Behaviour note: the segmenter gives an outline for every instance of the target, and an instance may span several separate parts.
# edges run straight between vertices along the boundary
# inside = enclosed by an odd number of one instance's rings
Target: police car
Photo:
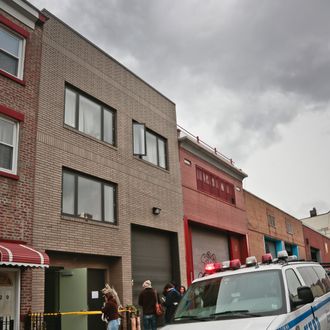
[[[276,260],[272,260],[271,254],[267,254],[262,257],[262,262],[258,264],[255,257],[247,258],[246,265],[241,266],[238,259],[222,263],[217,263],[206,265],[205,270],[205,276],[194,281],[182,299],[177,309],[173,324],[166,326],[165,330],[224,329],[268,329],[285,330],[289,329],[302,330],[307,330],[311,329],[322,330],[330,329],[330,281],[324,268],[316,262],[297,261],[287,255],[286,251],[281,251]]]

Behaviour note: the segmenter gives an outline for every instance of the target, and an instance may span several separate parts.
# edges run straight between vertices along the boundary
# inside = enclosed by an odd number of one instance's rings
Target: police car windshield
[[[175,322],[188,322],[200,320],[206,320],[240,318],[274,315],[285,313],[285,296],[283,286],[282,274],[280,270],[264,270],[266,271],[249,272],[241,273],[199,281],[192,284],[178,306],[175,318]]]

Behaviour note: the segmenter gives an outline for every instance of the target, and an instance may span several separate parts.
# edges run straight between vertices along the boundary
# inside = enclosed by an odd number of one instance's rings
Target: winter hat
[[[143,288],[151,288],[152,286],[151,285],[151,281],[150,280],[146,280],[143,284],[143,286],[142,284]]]

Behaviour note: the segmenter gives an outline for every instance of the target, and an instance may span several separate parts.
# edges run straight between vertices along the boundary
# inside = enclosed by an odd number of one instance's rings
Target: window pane
[[[81,96],[79,98],[79,130],[96,138],[101,140],[101,107],[92,101],[85,97]]]
[[[297,288],[301,286],[301,284],[295,273],[292,269],[288,269],[290,270],[287,270],[285,274],[286,274],[288,288],[289,292],[290,300],[293,301],[298,301],[298,295]]]
[[[145,144],[146,143],[145,126],[144,124],[134,123],[133,124],[133,154],[136,155],[146,155]]]
[[[303,279],[306,285],[310,287],[313,293],[314,298],[315,297],[319,297],[326,293],[324,288],[322,284],[320,282],[319,278],[316,273],[313,269],[312,267],[299,267],[297,268]]]
[[[113,129],[113,114],[112,112],[105,109],[104,110],[104,116],[103,121],[104,119],[103,127],[104,133],[103,140],[111,144],[114,144]]]
[[[93,180],[82,177],[78,177],[78,216],[84,217],[91,218],[95,220],[101,220],[101,183]]]
[[[70,127],[75,127],[76,125],[76,93],[68,89],[66,89],[65,94],[65,124],[72,126]]]
[[[74,215],[74,175],[69,173],[64,172],[63,175],[63,181],[62,210],[63,213],[70,214]]]
[[[163,168],[166,168],[166,153],[165,142],[163,140],[159,139],[158,138],[158,143],[159,161],[159,166]]]
[[[108,222],[114,223],[115,221],[115,214],[114,187],[106,185],[104,185],[104,211],[105,221]]]
[[[17,76],[18,72],[18,59],[11,56],[5,53],[3,53],[0,49],[0,68],[5,71],[13,75]]]
[[[143,159],[152,163],[156,165],[158,165],[157,160],[157,141],[156,136],[155,136],[148,132],[146,132],[146,138],[147,152],[146,156],[141,157],[143,158]]]
[[[19,53],[19,47],[21,39],[17,37],[5,30],[1,28],[0,29],[0,48],[4,49],[7,52],[17,57],[18,57]]]
[[[0,142],[13,146],[14,132],[15,124],[6,120],[4,120],[0,118]]]
[[[12,163],[13,151],[13,147],[7,146],[0,143],[0,168],[9,169],[7,170],[12,170]]]

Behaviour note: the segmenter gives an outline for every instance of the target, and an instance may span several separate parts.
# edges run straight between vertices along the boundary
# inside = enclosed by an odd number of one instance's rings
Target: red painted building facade
[[[323,263],[330,263],[330,239],[326,236],[320,233],[305,225],[303,225],[303,232],[305,241],[306,257],[307,260],[312,260]]]
[[[248,254],[247,233],[248,232],[242,184],[243,180],[247,175],[233,165],[232,161],[220,155],[217,151],[212,149],[197,139],[180,133],[179,141],[180,163],[183,194],[187,273],[187,281],[189,285],[194,278],[202,276],[205,263],[215,261],[220,262],[226,260],[238,258],[243,262]]]

